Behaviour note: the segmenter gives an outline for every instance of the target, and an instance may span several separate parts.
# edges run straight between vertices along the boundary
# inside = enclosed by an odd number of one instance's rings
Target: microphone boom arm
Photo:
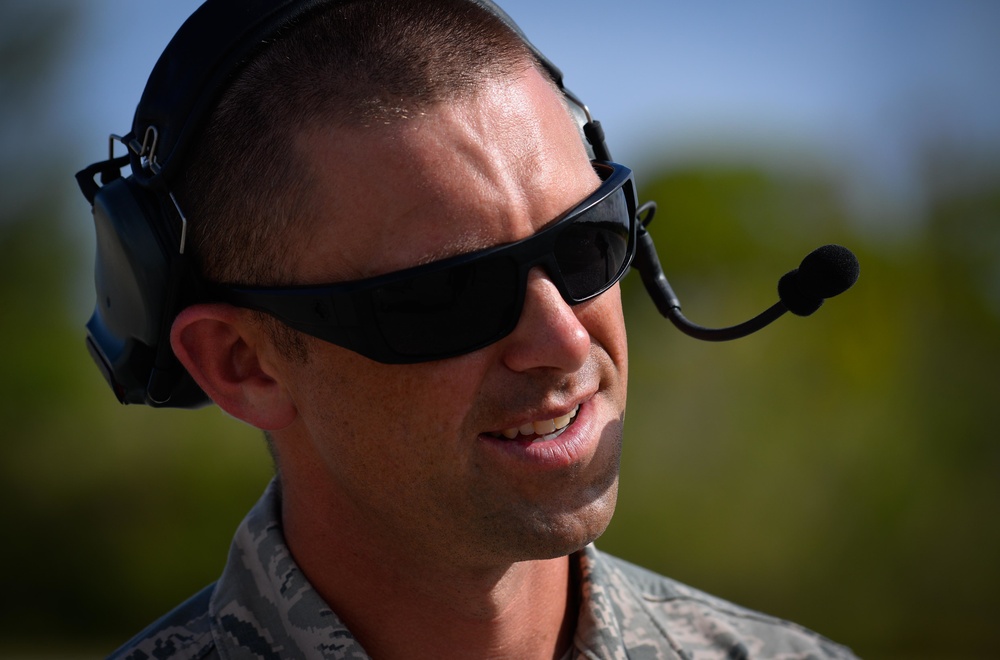
[[[841,293],[854,284],[859,270],[856,257],[848,249],[835,245],[828,245],[817,249],[805,258],[799,268],[787,273],[779,283],[779,301],[755,317],[740,324],[723,328],[709,328],[692,323],[682,314],[680,302],[664,274],[652,238],[646,228],[655,213],[655,204],[647,203],[640,208],[637,215],[644,216],[638,229],[636,251],[632,266],[638,270],[645,287],[661,315],[668,319],[683,333],[700,340],[720,342],[745,337],[765,327],[789,311],[801,316],[809,315],[818,309],[824,299]]]
[[[788,311],[784,304],[779,301],[757,316],[740,324],[724,328],[708,328],[691,322],[682,314],[680,302],[664,274],[651,236],[644,226],[639,226],[636,253],[632,266],[638,270],[647,291],[660,313],[685,334],[704,341],[727,341],[744,337],[763,328]]]

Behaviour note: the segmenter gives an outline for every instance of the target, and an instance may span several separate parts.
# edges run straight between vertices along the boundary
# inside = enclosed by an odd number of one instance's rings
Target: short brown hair
[[[299,226],[308,186],[303,163],[294,156],[293,136],[319,123],[330,125],[361,125],[375,121],[389,121],[433,104],[473,95],[483,80],[514,75],[533,61],[523,42],[499,19],[467,0],[351,0],[329,6],[285,30],[237,75],[193,147],[176,187],[182,205],[191,220],[194,253],[202,274],[212,281],[259,285],[283,284],[284,257]]]

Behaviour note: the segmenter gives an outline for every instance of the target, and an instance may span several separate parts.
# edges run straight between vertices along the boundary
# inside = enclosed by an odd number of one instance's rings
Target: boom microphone
[[[798,268],[787,273],[779,280],[778,287],[780,301],[793,313],[800,316],[807,316],[819,309],[824,299],[838,295],[853,286],[859,275],[859,264],[854,254],[848,249],[838,245],[826,245],[815,250],[805,257]]]
[[[788,311],[800,316],[807,316],[818,310],[824,300],[844,292],[855,283],[859,275],[859,264],[854,254],[845,247],[831,244],[818,248],[805,257],[799,267],[781,277],[778,284],[779,301],[757,316],[741,324],[724,328],[708,328],[692,323],[682,315],[680,302],[663,273],[652,239],[645,227],[651,219],[651,214],[639,229],[636,253],[633,265],[639,272],[646,289],[662,315],[667,318],[682,332],[697,339],[708,341],[726,341],[746,336],[763,328]],[[639,211],[652,211],[651,207]]]

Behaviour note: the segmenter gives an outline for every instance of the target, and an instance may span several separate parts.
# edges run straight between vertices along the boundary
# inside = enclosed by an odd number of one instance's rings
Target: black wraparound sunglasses
[[[269,313],[290,327],[345,348],[382,363],[397,364],[426,362],[465,354],[494,343],[513,331],[521,315],[530,268],[541,265],[568,305],[574,305],[596,297],[614,285],[628,269],[635,251],[637,198],[631,169],[612,162],[593,162],[602,183],[592,195],[541,230],[520,241],[460,255],[366,279],[325,285],[252,288],[230,285],[211,286],[210,295],[214,300]]]

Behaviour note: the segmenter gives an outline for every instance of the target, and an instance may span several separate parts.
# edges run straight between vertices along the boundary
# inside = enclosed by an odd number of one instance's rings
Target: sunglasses
[[[381,363],[398,364],[425,362],[462,355],[490,345],[512,332],[520,319],[530,269],[541,266],[569,306],[594,298],[612,287],[626,273],[636,249],[636,193],[631,169],[615,163],[594,161],[592,165],[603,182],[593,194],[535,234],[520,241],[468,253],[366,279],[326,285],[253,288],[228,285],[215,286],[212,297],[219,301],[268,313],[294,329],[346,348]]]

